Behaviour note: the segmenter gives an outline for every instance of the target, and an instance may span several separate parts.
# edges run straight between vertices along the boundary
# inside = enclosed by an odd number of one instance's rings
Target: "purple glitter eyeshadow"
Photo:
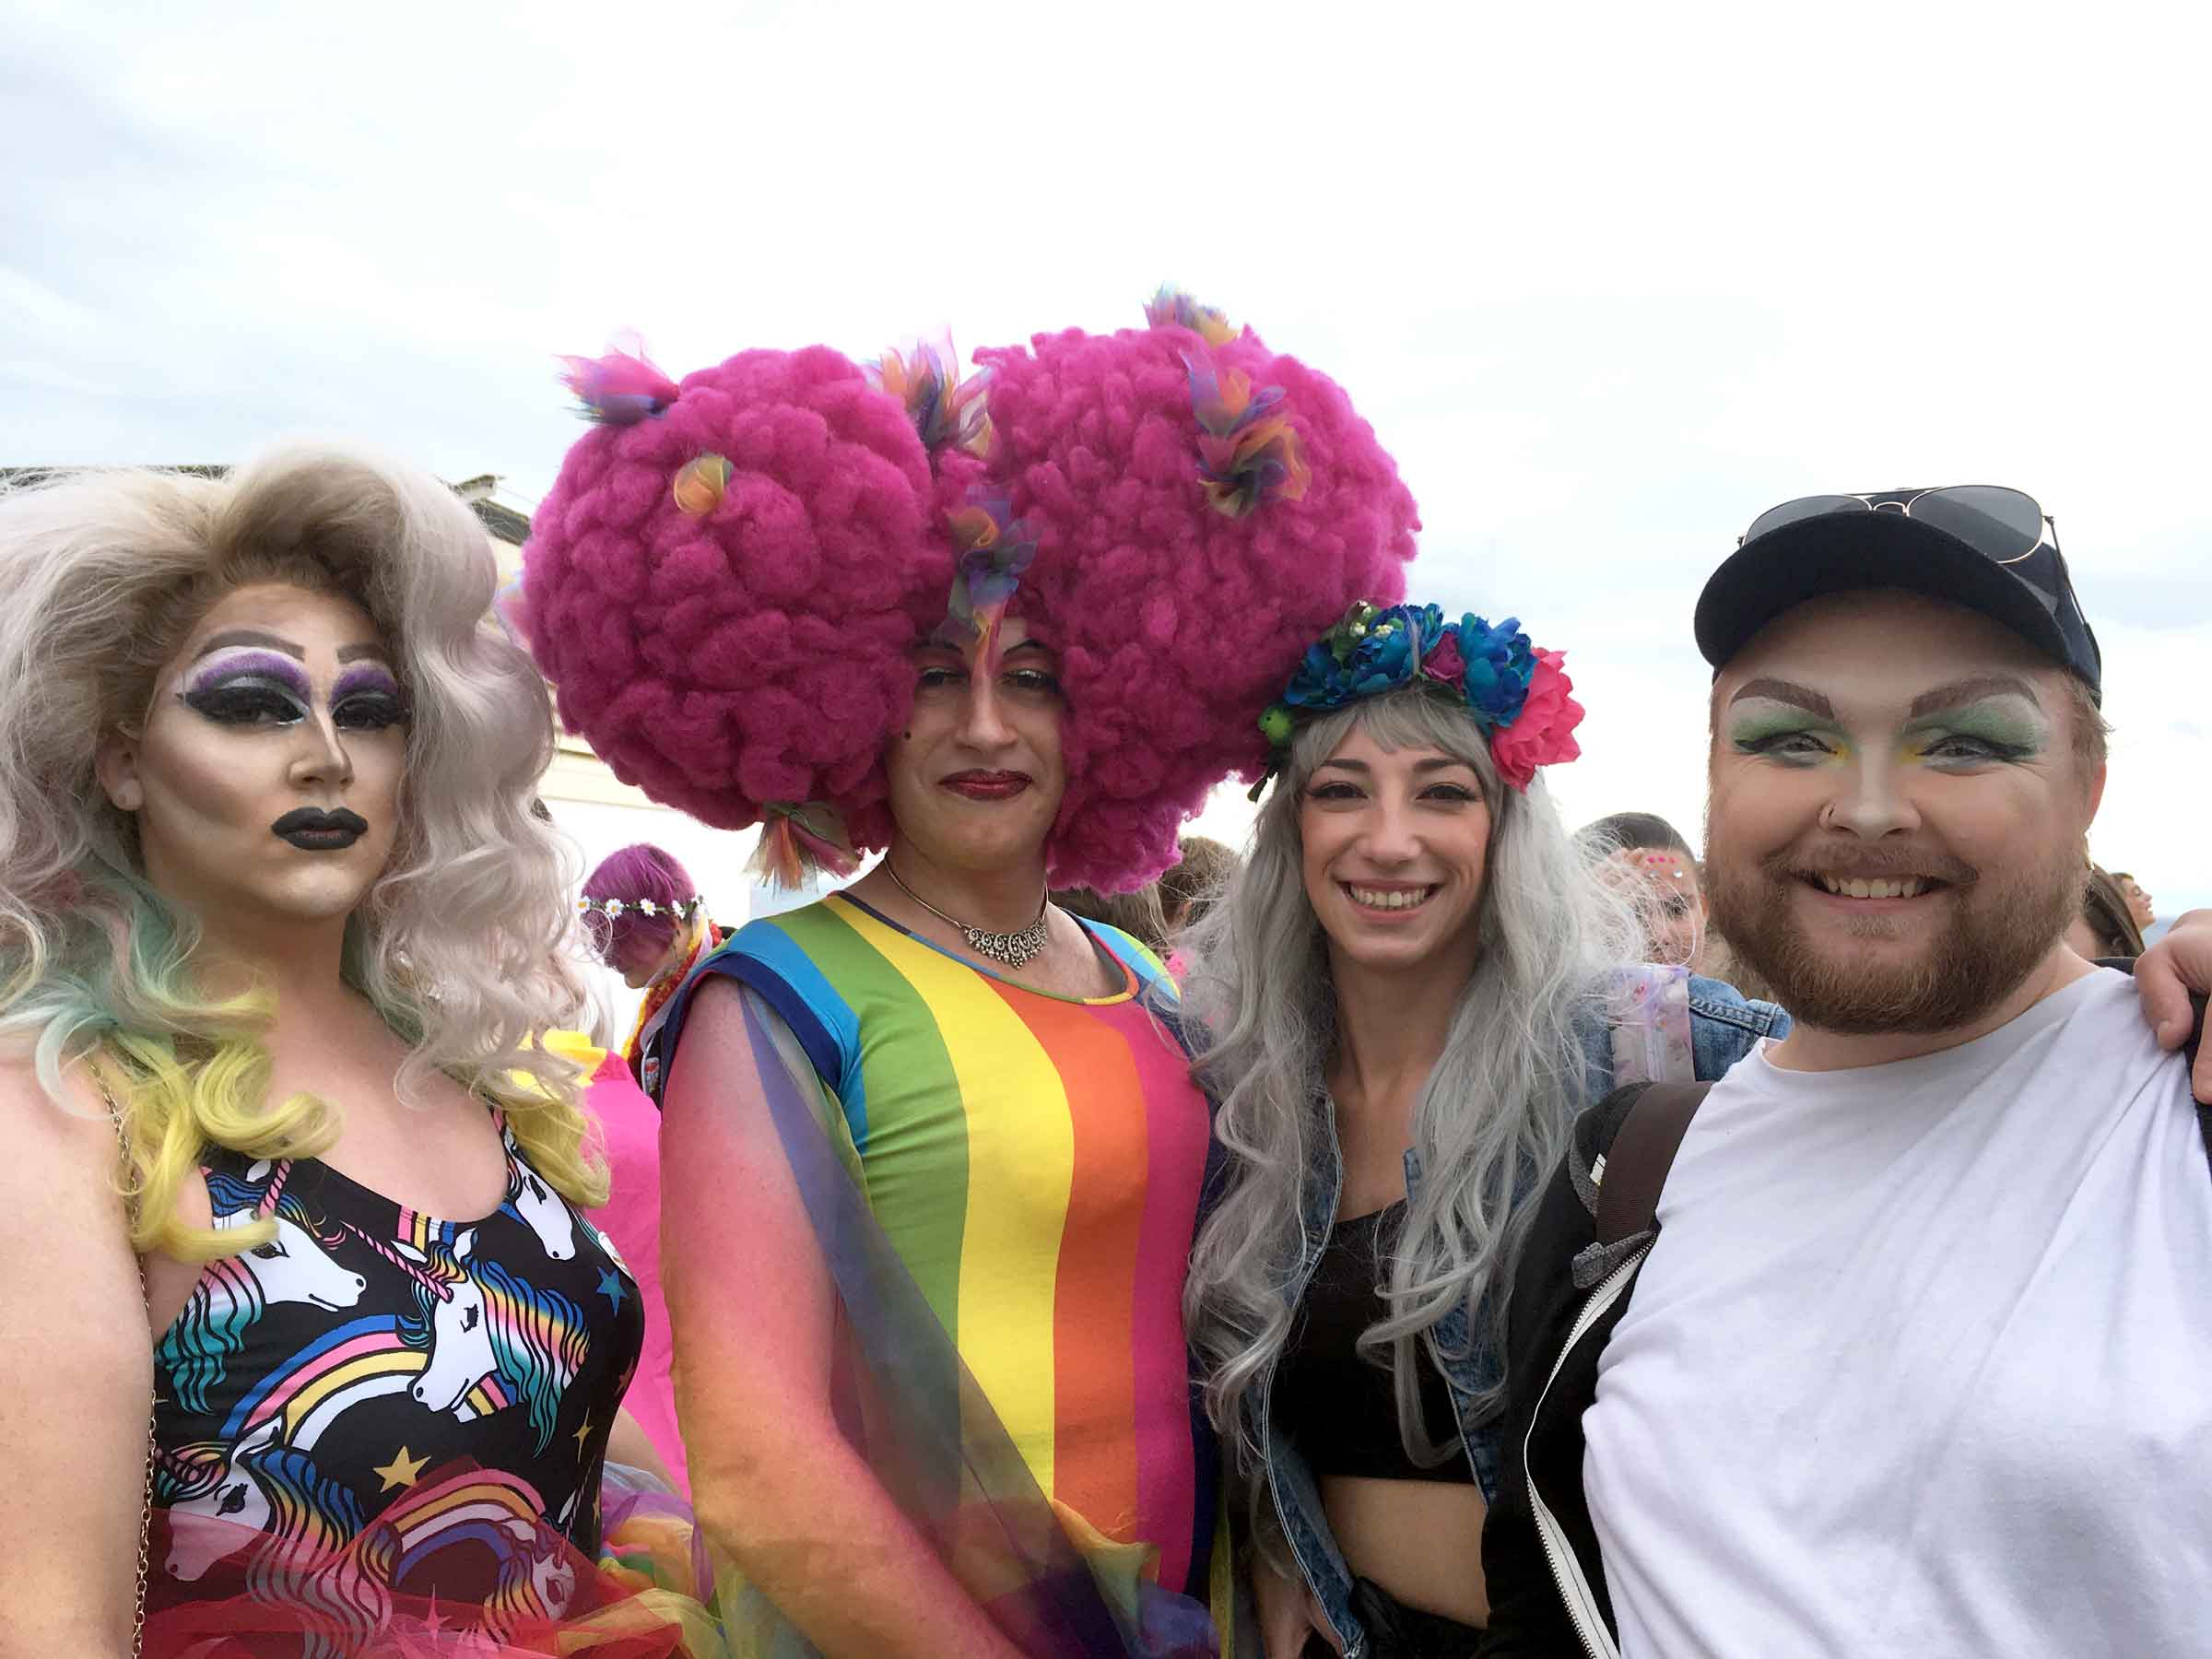
[[[382,667],[371,665],[362,665],[349,668],[341,675],[331,694],[334,705],[350,696],[365,694],[380,694],[397,700],[401,697],[400,686],[390,672]]]
[[[206,694],[236,679],[246,677],[263,678],[279,684],[304,705],[312,702],[312,690],[302,665],[282,653],[257,650],[241,650],[218,654],[204,663],[192,676],[182,695],[188,700]]]

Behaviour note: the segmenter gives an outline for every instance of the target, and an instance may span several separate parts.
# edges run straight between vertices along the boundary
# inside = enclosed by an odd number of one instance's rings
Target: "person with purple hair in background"
[[[609,1196],[590,1217],[616,1242],[632,1274],[645,1319],[643,1346],[625,1404],[664,1466],[649,1472],[665,1475],[679,1494],[688,1497],[688,1470],[673,1394],[673,1343],[660,1274],[660,1120],[654,1098],[664,1060],[652,1049],[671,999],[699,959],[723,942],[688,872],[673,855],[651,843],[635,843],[612,853],[591,870],[578,903],[587,937],[604,963],[621,973],[628,986],[646,993],[622,1051],[610,1054],[580,1031],[549,1035],[548,1044],[578,1065],[586,1081],[580,1103],[597,1126],[610,1170]]]
[[[1220,780],[1265,762],[1256,724],[1301,646],[1362,594],[1398,594],[1418,521],[1394,465],[1336,385],[1179,296],[1162,293],[1139,331],[1063,334],[978,356],[988,380],[957,381],[949,341],[863,369],[830,349],[748,352],[675,383],[633,356],[574,364],[575,383],[602,423],[571,450],[527,556],[524,603],[564,716],[625,779],[721,828],[763,824],[761,867],[787,883],[881,847],[885,859],[853,888],[740,930],[676,995],[666,1020],[666,1230],[680,1405],[702,1525],[774,1635],[833,1654],[1201,1655],[1236,1645],[1217,1444],[1193,1398],[1181,1304],[1210,1131],[1159,960],[1128,935],[1053,908],[1050,888],[1133,889],[1176,861],[1176,830]]]
[[[689,875],[672,854],[650,843],[634,843],[606,856],[588,875],[579,904],[587,933],[604,963],[621,974],[628,988],[646,993],[620,1053],[645,1093],[657,1099],[665,1058],[653,1050],[670,1000],[698,961],[721,945],[724,933],[708,918],[705,904]]]

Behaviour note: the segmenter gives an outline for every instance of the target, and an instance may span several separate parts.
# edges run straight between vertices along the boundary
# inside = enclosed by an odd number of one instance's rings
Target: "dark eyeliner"
[[[245,724],[265,714],[274,717],[278,724],[294,724],[306,718],[308,712],[289,688],[258,677],[241,677],[195,687],[182,694],[182,700],[203,717],[221,724]]]

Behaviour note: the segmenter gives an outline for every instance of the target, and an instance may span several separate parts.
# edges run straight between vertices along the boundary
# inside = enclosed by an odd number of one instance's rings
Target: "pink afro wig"
[[[1143,884],[1177,862],[1177,829],[1229,775],[1257,776],[1268,753],[1257,720],[1280,693],[1301,655],[1358,598],[1388,604],[1401,597],[1419,522],[1394,465],[1338,385],[1292,358],[1273,354],[1251,330],[1216,343],[1165,317],[1152,326],[1100,336],[1073,331],[975,355],[991,371],[990,412],[999,446],[992,465],[1039,550],[1012,607],[1058,653],[1068,701],[1067,791],[1049,852],[1051,883],[1114,892]],[[1255,394],[1280,389],[1270,413],[1288,418],[1306,473],[1302,496],[1277,492],[1233,517],[1211,501],[1201,470],[1200,426],[1194,408],[1194,374],[1224,380],[1241,372]]]
[[[535,522],[525,558],[522,607],[534,654],[556,688],[563,723],[584,735],[620,779],[707,823],[734,830],[759,822],[771,804],[824,803],[839,810],[856,846],[885,845],[890,829],[880,756],[911,696],[910,647],[942,619],[954,569],[935,499],[941,482],[900,401],[876,389],[849,359],[820,346],[795,352],[752,350],[665,387],[658,412],[628,424],[596,425],[573,446]],[[710,456],[728,463],[718,498],[678,504],[673,485],[688,465]]]
[[[853,847],[883,847],[892,833],[881,759],[912,699],[911,648],[945,622],[956,566],[948,516],[971,500],[1004,495],[1036,552],[1009,608],[1062,657],[1069,785],[1046,855],[1051,885],[1119,892],[1144,884],[1177,860],[1176,829],[1228,775],[1257,775],[1268,752],[1256,725],[1307,648],[1356,600],[1395,603],[1418,526],[1412,500],[1370,428],[1328,379],[1189,309],[1106,337],[1070,332],[986,353],[993,444],[987,464],[953,442],[926,448],[906,405],[830,348],[747,352],[676,384],[632,358],[578,366],[577,388],[604,421],[574,444],[533,527],[518,615],[570,728],[583,735],[620,778],[708,823],[735,830],[759,821],[773,806],[834,807]],[[1218,499],[1221,452],[1194,400],[1198,384],[1250,388],[1274,429],[1287,423],[1295,457],[1231,514]]]

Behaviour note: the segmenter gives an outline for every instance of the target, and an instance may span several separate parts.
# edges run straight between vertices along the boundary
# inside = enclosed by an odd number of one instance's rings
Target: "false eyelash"
[[[182,700],[203,717],[220,724],[243,724],[262,713],[272,714],[284,724],[294,724],[307,717],[307,710],[289,690],[264,682],[233,680],[194,688],[183,694]]]
[[[1731,739],[1737,752],[1754,755],[1765,755],[1775,751],[1784,743],[1795,739],[1802,739],[1820,747],[1816,750],[1792,750],[1793,754],[1828,753],[1830,749],[1817,735],[1802,728],[1793,728],[1787,730],[1750,735]]]

